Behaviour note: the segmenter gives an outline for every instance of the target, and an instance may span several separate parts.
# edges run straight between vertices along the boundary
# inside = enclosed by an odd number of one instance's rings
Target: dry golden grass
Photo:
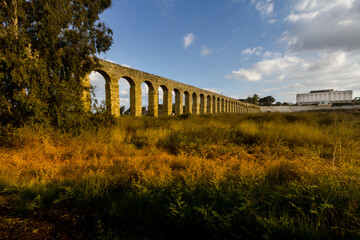
[[[30,189],[40,196],[44,195],[49,184],[69,187],[79,193],[77,199],[93,200],[98,199],[111,205],[110,210],[99,210],[99,219],[115,218],[117,222],[124,217],[127,210],[119,210],[118,201],[133,202],[126,192],[131,192],[138,200],[144,198],[156,207],[160,207],[162,202],[173,201],[162,206],[168,212],[157,221],[161,222],[170,215],[180,229],[192,228],[179,220],[191,214],[191,220],[207,213],[230,226],[228,230],[210,227],[209,219],[198,220],[210,228],[209,232],[227,231],[225,235],[237,231],[233,214],[243,211],[254,221],[266,232],[257,236],[257,231],[248,227],[249,232],[253,231],[256,236],[275,238],[274,232],[287,228],[288,237],[302,230],[302,236],[331,236],[323,232],[333,228],[340,238],[360,236],[356,228],[360,226],[360,190],[358,184],[360,180],[360,128],[358,115],[305,113],[292,115],[270,114],[245,116],[231,115],[208,117],[145,119],[122,118],[112,127],[101,127],[95,132],[88,132],[76,137],[52,130],[36,130],[29,128],[18,129],[13,134],[8,147],[2,147],[0,153],[0,186],[3,191],[10,188]],[[114,201],[112,191],[120,187],[125,193]],[[57,201],[70,193],[59,190],[52,198]],[[149,227],[145,231],[154,231],[150,235],[159,237],[159,232]],[[347,217],[341,222],[337,222],[336,214]],[[234,213],[226,213],[221,203],[228,207]],[[158,201],[150,200],[163,193]],[[107,224],[109,230],[113,235],[112,224]],[[330,190],[328,198],[323,194]],[[135,205],[143,211],[144,206]]]

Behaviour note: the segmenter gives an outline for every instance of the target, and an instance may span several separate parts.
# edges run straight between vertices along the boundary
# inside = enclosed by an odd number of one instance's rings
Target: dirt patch
[[[37,209],[26,216],[18,216],[15,214],[14,207],[15,194],[11,194],[9,195],[0,195],[0,239],[34,240],[41,239],[61,239],[65,240],[72,239],[88,239],[91,231],[89,231],[89,223],[91,218],[88,214],[89,210],[81,209],[75,206],[69,201],[59,203]]]

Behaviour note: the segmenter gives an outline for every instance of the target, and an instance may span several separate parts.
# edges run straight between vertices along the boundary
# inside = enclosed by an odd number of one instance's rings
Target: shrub
[[[301,174],[300,170],[295,163],[287,161],[280,161],[282,162],[276,164],[268,169],[268,171],[266,175],[265,174],[265,179],[272,185],[282,185],[287,183],[290,181],[297,181],[301,180]]]

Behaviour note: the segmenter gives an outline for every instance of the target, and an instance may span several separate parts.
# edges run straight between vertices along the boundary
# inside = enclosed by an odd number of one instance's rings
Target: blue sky
[[[296,93],[319,89],[354,90],[354,97],[360,96],[360,0],[354,0],[146,0],[113,0],[113,6],[101,15],[101,20],[107,23],[114,33],[114,41],[111,49],[100,57],[110,61],[198,87],[218,92],[234,98],[245,98],[256,93],[262,97],[272,95],[278,101],[295,103]],[[100,101],[104,98],[104,83],[99,74],[92,73],[91,84],[96,86],[96,93]],[[120,105],[128,106],[128,86],[125,80],[120,80]],[[144,93],[143,105],[146,105],[146,97]]]

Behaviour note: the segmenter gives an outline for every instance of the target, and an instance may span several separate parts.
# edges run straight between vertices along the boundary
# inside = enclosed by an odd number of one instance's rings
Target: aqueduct
[[[141,85],[145,82],[149,88],[148,97],[148,115],[158,117],[159,88],[163,89],[163,115],[171,115],[172,111],[172,92],[175,92],[175,115],[179,115],[183,113],[201,114],[224,113],[252,113],[259,112],[259,106],[246,103],[209,91],[178,82],[158,76],[116,64],[103,60],[98,60],[101,67],[95,70],[103,76],[105,80],[106,109],[108,113],[116,117],[120,116],[119,85],[119,81],[122,77],[129,82],[130,88],[130,114],[133,116],[142,116],[142,96]],[[91,104],[90,91],[87,91],[84,95],[86,103],[86,108],[90,109]],[[89,90],[90,84],[90,80],[88,76],[84,80],[84,84]],[[185,106],[183,106],[184,97],[185,99]]]

